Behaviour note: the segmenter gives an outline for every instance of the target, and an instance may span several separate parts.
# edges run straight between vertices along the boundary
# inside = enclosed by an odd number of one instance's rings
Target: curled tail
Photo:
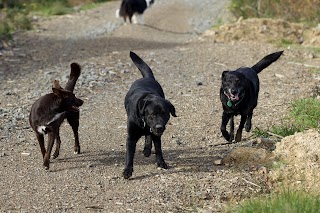
[[[143,77],[146,78],[151,78],[155,79],[153,73],[151,69],[139,56],[134,53],[135,52],[130,51],[130,56],[132,60],[137,67],[140,71]]]
[[[282,55],[283,51],[278,51],[280,52],[277,52],[270,54],[266,56],[253,66],[252,65],[252,69],[256,71],[257,74],[274,62]]]
[[[67,83],[65,89],[66,90],[73,92],[76,82],[79,77],[81,73],[81,69],[80,65],[76,63],[72,63],[71,66],[70,64],[71,70],[68,82]]]

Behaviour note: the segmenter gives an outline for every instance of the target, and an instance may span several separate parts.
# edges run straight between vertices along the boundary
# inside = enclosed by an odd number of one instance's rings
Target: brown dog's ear
[[[53,88],[58,89],[62,89],[62,87],[60,85],[58,80],[54,80],[53,84]]]
[[[58,89],[54,87],[52,89],[53,93],[59,97],[65,97],[65,93],[62,89]]]
[[[54,80],[52,90],[54,94],[60,97],[63,97],[63,92],[58,80]]]

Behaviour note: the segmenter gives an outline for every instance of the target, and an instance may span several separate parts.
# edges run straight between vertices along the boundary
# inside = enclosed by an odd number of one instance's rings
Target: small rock
[[[219,160],[215,160],[214,163],[216,165],[223,165],[223,163],[222,159],[217,159]]]
[[[32,154],[27,152],[22,152],[21,155],[26,156],[30,156]]]
[[[280,78],[284,78],[284,75],[279,74],[275,74],[275,77]]]
[[[202,86],[204,84],[200,81],[197,81],[196,84],[198,86]]]

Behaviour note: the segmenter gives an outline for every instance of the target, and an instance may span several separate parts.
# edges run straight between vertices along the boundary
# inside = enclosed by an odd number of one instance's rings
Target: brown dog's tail
[[[67,83],[65,89],[66,90],[73,92],[76,82],[79,77],[81,73],[81,69],[80,65],[76,63],[72,63],[71,66],[70,64],[71,70],[68,82]]]
[[[274,62],[282,55],[283,51],[278,51],[280,52],[277,52],[270,54],[266,56],[253,66],[252,69],[256,71],[257,74]]]

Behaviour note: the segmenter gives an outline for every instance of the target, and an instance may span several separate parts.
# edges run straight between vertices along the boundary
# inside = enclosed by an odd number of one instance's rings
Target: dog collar
[[[237,106],[243,99],[245,95],[245,91],[242,97],[238,102],[234,103],[234,106]],[[227,105],[228,107],[232,107],[232,102],[228,97]]]
[[[142,125],[144,129],[146,127],[146,123],[144,119],[143,118],[141,119],[143,124]]]

